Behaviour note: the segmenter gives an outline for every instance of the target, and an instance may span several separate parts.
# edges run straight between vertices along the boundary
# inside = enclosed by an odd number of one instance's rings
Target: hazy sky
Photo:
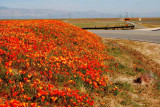
[[[91,10],[99,12],[102,11],[100,12],[116,13],[114,12],[119,13],[127,12],[134,13],[138,12],[141,13],[148,13],[158,11],[160,12],[160,0],[0,0],[0,6],[4,6],[12,8],[17,8],[34,9],[52,9],[61,10],[78,11],[86,11]]]

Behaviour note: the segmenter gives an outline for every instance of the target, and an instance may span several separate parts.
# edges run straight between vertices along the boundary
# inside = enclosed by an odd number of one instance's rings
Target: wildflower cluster
[[[19,21],[13,20],[8,21],[0,21],[0,105],[3,106],[33,106],[31,107],[38,106],[51,105],[62,106],[80,106],[84,105],[86,106],[90,106],[94,104],[94,98],[92,92],[96,92],[103,91],[107,87],[110,79],[103,75],[105,72],[109,71],[109,67],[103,62],[111,58],[106,54],[105,47],[100,38],[94,34],[81,29],[75,26],[70,25],[56,20],[23,20]],[[81,90],[81,87],[83,87],[89,91]]]

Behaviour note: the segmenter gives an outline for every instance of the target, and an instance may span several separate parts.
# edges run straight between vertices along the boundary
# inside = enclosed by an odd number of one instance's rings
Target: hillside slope
[[[51,20],[23,20],[19,21],[13,20],[8,21],[0,21],[0,104],[3,106],[11,105],[9,106],[48,106],[53,105],[62,106],[81,106],[83,105],[88,106],[92,106],[94,103],[94,95],[100,95],[117,90],[117,87],[108,87],[112,84],[106,74],[110,71],[109,67],[104,62],[110,59],[114,58],[109,56],[108,57],[106,49],[100,37],[76,27],[59,21]]]

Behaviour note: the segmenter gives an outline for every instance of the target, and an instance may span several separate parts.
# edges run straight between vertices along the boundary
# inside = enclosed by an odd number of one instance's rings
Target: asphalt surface
[[[99,37],[110,38],[125,39],[131,40],[135,40],[149,42],[156,43],[160,44],[160,30],[156,31],[145,31],[141,30],[143,31],[139,30],[87,30],[90,32],[96,33],[94,34],[101,36]]]

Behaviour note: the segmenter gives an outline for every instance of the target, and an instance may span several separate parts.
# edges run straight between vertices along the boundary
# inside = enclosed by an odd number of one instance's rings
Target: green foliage
[[[128,71],[125,73],[131,76],[134,76],[138,74],[135,72],[133,72],[133,69],[132,71]]]
[[[142,66],[142,62],[138,60],[133,61],[134,64],[141,64]]]
[[[114,55],[112,56],[120,56],[122,53],[120,48],[115,45],[112,44],[114,43],[107,43],[108,46],[107,51],[111,53],[112,54]]]
[[[6,74],[6,69],[1,65],[3,64],[0,64],[0,79],[5,80],[5,74],[6,76],[5,72]]]
[[[122,83],[124,82],[118,82],[114,84],[116,85],[121,89],[127,91],[132,91],[133,90],[131,84],[130,84],[126,82]]]
[[[113,95],[116,96],[121,93],[120,92],[117,88],[115,91],[114,89]]]
[[[156,82],[155,86],[156,84],[156,89],[160,95],[160,80],[157,82]]]
[[[74,78],[73,76],[73,80],[75,81],[76,84],[75,85],[79,90],[83,85],[84,87],[84,82],[81,77],[78,76]]]
[[[118,63],[118,69],[124,69],[126,67],[124,65],[119,62]]]
[[[127,93],[125,92],[124,92],[119,95],[123,98],[123,102],[122,100],[121,103],[123,105],[131,105],[133,103],[132,100],[131,96]]]
[[[146,71],[142,68],[138,68],[138,66],[135,70],[139,72],[144,73]]]

